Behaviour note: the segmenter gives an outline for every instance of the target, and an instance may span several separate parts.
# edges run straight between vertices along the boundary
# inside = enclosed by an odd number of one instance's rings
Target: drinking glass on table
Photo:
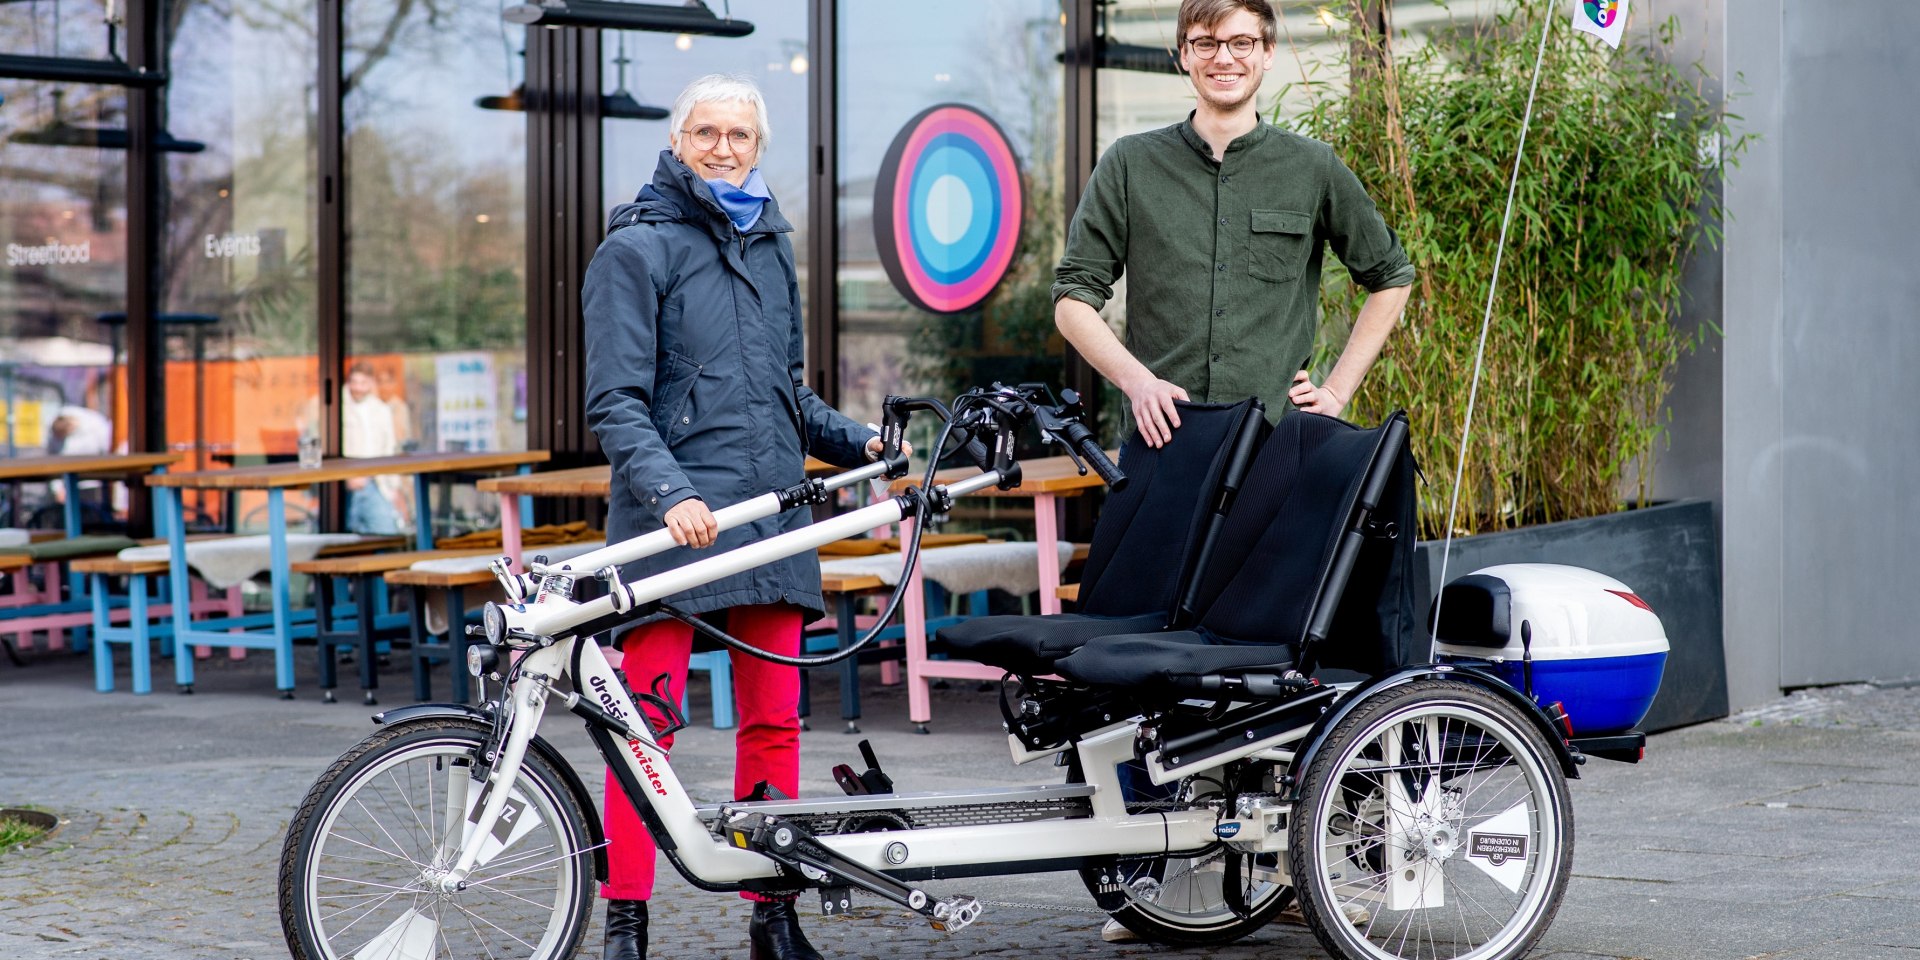
[[[315,434],[303,433],[298,439],[298,461],[301,469],[317,469],[322,465],[323,453],[323,447],[321,438]]]

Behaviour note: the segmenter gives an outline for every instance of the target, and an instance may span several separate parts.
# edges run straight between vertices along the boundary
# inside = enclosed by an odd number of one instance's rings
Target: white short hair
[[[694,81],[681,91],[674,101],[670,119],[670,139],[681,133],[694,106],[699,103],[716,102],[742,102],[750,104],[754,111],[760,149],[763,153],[770,140],[770,128],[766,103],[758,86],[750,77],[743,75],[710,74]]]

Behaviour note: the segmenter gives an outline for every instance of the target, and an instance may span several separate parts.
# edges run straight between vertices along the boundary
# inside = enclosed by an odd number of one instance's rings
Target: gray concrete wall
[[[1730,705],[1736,710],[1777,695],[1781,680],[1782,634],[1782,547],[1784,532],[1779,471],[1770,465],[1782,436],[1782,224],[1783,148],[1781,35],[1783,4],[1795,0],[1744,0],[1740,17],[1726,22],[1727,74],[1741,76],[1733,86],[1744,128],[1758,137],[1727,177],[1724,251],[1722,408],[1731,411],[1722,428],[1723,602]]]
[[[1726,74],[1747,92],[1733,106],[1760,138],[1728,179],[1723,308],[1726,337],[1722,359],[1724,587],[1730,692],[1734,709],[1773,696],[1779,687],[1920,675],[1913,604],[1920,589],[1911,545],[1920,541],[1920,379],[1920,284],[1911,235],[1920,215],[1920,135],[1909,90],[1920,74],[1920,7],[1874,0],[1743,0],[1726,24]]]
[[[1915,269],[1914,230],[1920,218],[1920,118],[1911,90],[1920,77],[1920,6],[1878,0],[1789,0],[1783,23],[1783,354],[1782,443],[1775,459],[1782,485],[1784,591],[1782,681],[1787,686],[1920,674],[1915,611],[1920,582],[1914,547],[1920,540],[1920,379],[1920,270]]]

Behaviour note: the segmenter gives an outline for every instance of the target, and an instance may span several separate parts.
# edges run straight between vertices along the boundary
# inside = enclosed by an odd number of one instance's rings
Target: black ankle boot
[[[646,901],[607,900],[604,958],[608,960],[644,960],[647,954],[648,938],[647,932],[648,910]]]
[[[755,904],[750,925],[751,960],[825,960],[810,944],[800,927],[794,901],[762,901]]]

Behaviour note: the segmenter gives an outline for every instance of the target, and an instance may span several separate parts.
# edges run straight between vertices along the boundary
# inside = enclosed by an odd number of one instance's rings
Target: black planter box
[[[1671,647],[1660,690],[1641,729],[1652,732],[1724,717],[1729,713],[1721,614],[1721,576],[1711,503],[1690,499],[1598,517],[1454,539],[1446,573],[1450,580],[1487,566],[1505,563],[1556,563],[1588,568],[1622,581],[1649,603],[1661,619]],[[1427,592],[1419,598],[1423,611],[1440,583],[1441,543],[1428,541],[1419,545],[1417,561],[1428,564]]]

